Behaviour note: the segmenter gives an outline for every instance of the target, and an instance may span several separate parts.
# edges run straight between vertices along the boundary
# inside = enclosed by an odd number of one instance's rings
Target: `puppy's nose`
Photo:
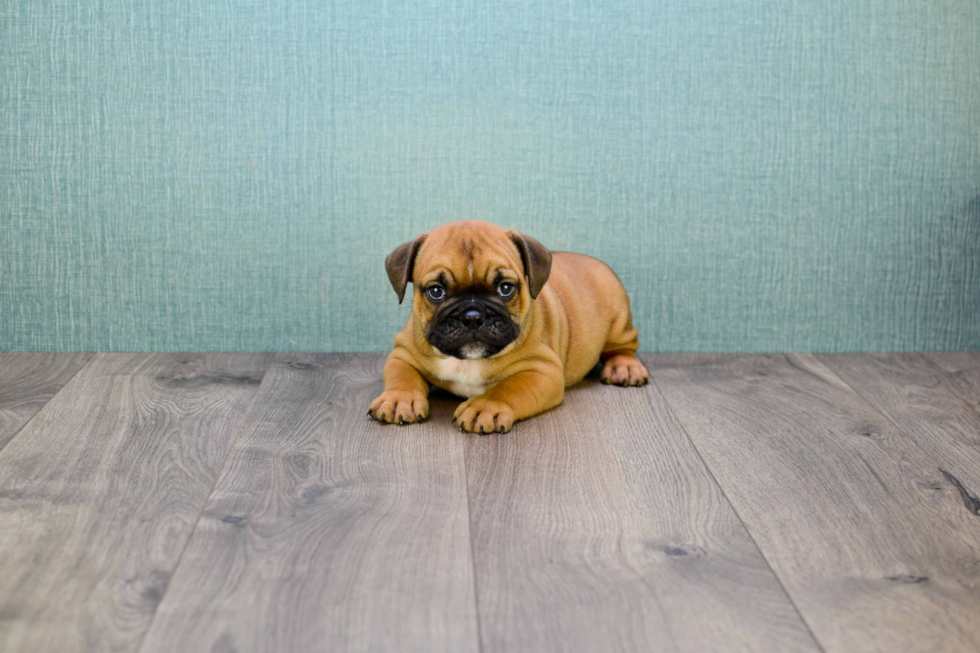
[[[470,308],[463,313],[461,317],[463,323],[469,330],[476,330],[484,323],[484,316],[482,312],[474,308]]]

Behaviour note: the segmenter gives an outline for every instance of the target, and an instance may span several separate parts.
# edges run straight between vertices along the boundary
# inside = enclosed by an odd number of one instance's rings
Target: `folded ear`
[[[512,230],[509,234],[519,250],[527,279],[530,293],[532,298],[536,298],[549,277],[552,263],[552,253],[538,241]]]
[[[389,279],[399,299],[400,305],[403,301],[407,284],[412,278],[414,263],[418,250],[425,238],[425,233],[414,240],[403,244],[398,247],[386,258],[385,265]]]

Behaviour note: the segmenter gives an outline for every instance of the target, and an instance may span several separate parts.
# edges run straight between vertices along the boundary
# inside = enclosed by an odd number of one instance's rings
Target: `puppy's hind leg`
[[[636,357],[636,352],[639,348],[638,331],[631,323],[631,314],[627,303],[617,314],[612,324],[600,357],[603,362],[603,368],[600,374],[600,380],[607,384],[626,386],[642,386],[649,382],[649,374],[645,367]]]

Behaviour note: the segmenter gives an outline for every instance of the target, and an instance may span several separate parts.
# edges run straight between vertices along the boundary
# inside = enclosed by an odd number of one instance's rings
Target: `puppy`
[[[409,280],[413,283],[413,310],[406,326],[398,335],[383,370],[384,392],[372,402],[367,414],[382,422],[406,424],[423,420],[430,410],[427,398],[431,384],[467,399],[457,407],[453,420],[463,432],[506,433],[517,420],[526,419],[561,404],[565,388],[579,382],[601,359],[604,364],[599,378],[608,385],[641,386],[649,382],[649,374],[635,354],[639,346],[626,291],[615,273],[601,261],[581,254],[550,251],[536,240],[480,220],[451,222],[398,247],[386,259],[386,270],[401,304]]]

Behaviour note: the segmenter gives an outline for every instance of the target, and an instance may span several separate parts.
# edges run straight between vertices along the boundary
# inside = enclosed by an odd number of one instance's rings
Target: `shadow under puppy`
[[[398,335],[383,370],[384,392],[370,404],[369,415],[383,422],[406,424],[423,420],[429,412],[428,393],[431,384],[468,399],[457,407],[453,420],[461,430],[481,433],[508,432],[515,421],[535,415],[561,404],[565,388],[582,380],[601,358],[604,363],[599,379],[608,384],[639,386],[649,382],[648,372],[635,355],[639,346],[626,291],[615,273],[602,261],[580,254],[550,251],[532,238],[479,220],[451,222],[400,246],[386,258],[386,270],[401,304],[409,281],[413,282],[413,310],[406,326]]]

